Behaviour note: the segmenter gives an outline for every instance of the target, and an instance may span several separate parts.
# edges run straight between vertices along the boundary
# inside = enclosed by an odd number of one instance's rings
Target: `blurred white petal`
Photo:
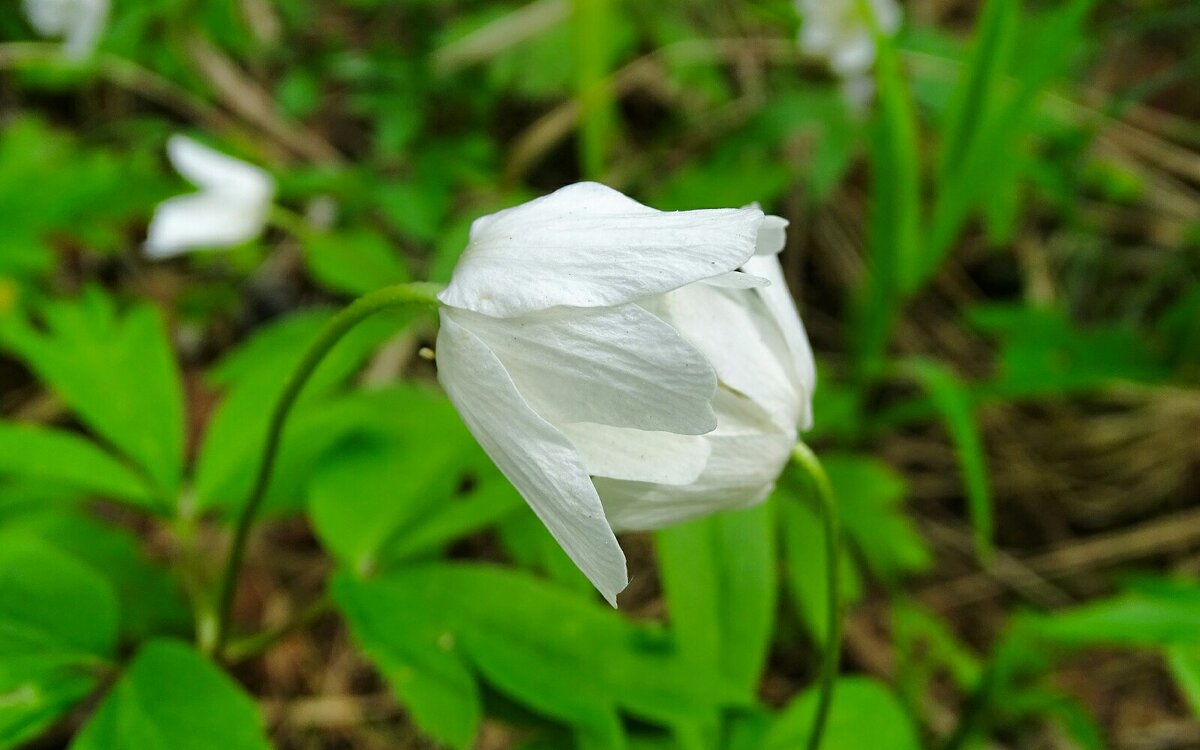
[[[77,60],[85,58],[93,52],[105,27],[109,11],[109,0],[24,0],[23,9],[30,24],[39,35],[50,37],[62,37],[64,41],[63,52],[66,57]]]
[[[270,198],[274,191],[274,183],[269,174],[260,168],[222,153],[183,135],[174,135],[168,140],[167,147],[168,157],[171,163],[180,174],[201,189],[239,195],[249,201],[262,201]]]
[[[892,36],[899,30],[902,18],[901,10],[895,0],[871,0],[865,3],[860,0],[797,0],[797,8],[803,19],[798,45],[805,54],[825,60],[833,72],[844,79],[843,92],[852,110],[859,112],[868,105],[873,93],[864,82],[869,80],[869,74],[876,58],[876,28],[881,35]]]
[[[867,30],[863,30],[858,33],[846,36],[830,55],[830,66],[834,72],[843,77],[861,76],[870,70],[875,60],[876,52],[874,39]]]
[[[266,217],[266,207],[247,203],[222,194],[199,193],[171,198],[161,203],[156,209],[148,230],[144,251],[147,257],[158,259],[175,256],[201,247],[223,247],[234,246],[254,239],[262,232]]]
[[[264,231],[274,195],[274,181],[264,170],[220,153],[189,138],[176,135],[168,141],[168,156],[174,167],[186,178],[200,188],[200,192],[168,199],[157,207],[149,228],[144,250],[147,257],[160,259],[202,248],[229,247],[253,240]]]

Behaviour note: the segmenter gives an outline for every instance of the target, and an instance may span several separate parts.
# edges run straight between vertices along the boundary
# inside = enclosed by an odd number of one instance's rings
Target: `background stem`
[[[820,670],[818,703],[807,745],[808,750],[818,750],[827,722],[837,676],[841,649],[841,611],[839,550],[841,545],[837,504],[827,476],[817,457],[807,445],[800,441],[792,452],[792,462],[804,472],[816,498],[824,528],[827,588],[827,625]]]
[[[228,559],[220,580],[216,609],[217,617],[215,628],[207,628],[198,633],[199,646],[207,655],[219,654],[228,634],[236,582],[242,565],[249,529],[265,498],[285,425],[291,409],[310,377],[327,354],[343,336],[363,320],[385,309],[410,305],[437,306],[436,294],[441,290],[440,285],[425,283],[411,283],[386,287],[360,297],[334,317],[318,335],[288,378],[283,391],[272,412],[262,456],[254,485],[237,521]]]

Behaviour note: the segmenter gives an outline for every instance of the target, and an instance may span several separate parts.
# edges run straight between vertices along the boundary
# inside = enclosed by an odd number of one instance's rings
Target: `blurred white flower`
[[[199,192],[167,199],[157,207],[148,230],[145,252],[151,258],[165,258],[200,248],[233,246],[257,238],[265,228],[275,189],[273,179],[264,170],[218,152],[187,137],[176,134],[168,141],[168,156],[173,166],[187,179],[200,188]]]
[[[109,9],[109,0],[24,0],[23,5],[24,12],[30,24],[39,35],[50,37],[62,37],[64,41],[64,54],[71,59],[81,59],[91,54],[98,42],[106,22]]]
[[[844,95],[852,108],[861,108],[873,95],[873,85],[869,73],[875,61],[876,49],[870,14],[881,33],[890,36],[898,30],[901,22],[901,11],[895,0],[798,0],[798,8],[803,20],[799,41],[800,49],[808,55],[826,60],[832,71],[842,79]]]
[[[437,349],[439,379],[472,433],[574,561],[611,604],[627,583],[626,564],[613,528],[654,528],[724,508],[756,502],[766,496],[788,456],[798,422],[807,422],[814,378],[808,345],[773,255],[782,247],[783,222],[754,208],[659,212],[601,185],[584,182],[474,222],[469,245],[444,293]]]

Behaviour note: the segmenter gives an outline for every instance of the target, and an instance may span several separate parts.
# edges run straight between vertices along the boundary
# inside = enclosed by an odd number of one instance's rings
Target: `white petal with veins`
[[[762,212],[753,208],[664,212],[649,208],[609,188],[593,183],[580,183],[476,221],[471,231],[472,239],[456,267],[450,285],[439,297],[443,303],[494,317],[507,318],[559,306],[600,307],[625,304],[737,269],[754,253]]]
[[[437,343],[440,382],[472,433],[505,476],[516,487],[562,548],[607,600],[615,607],[617,594],[627,586],[626,560],[606,519],[600,500],[576,449],[564,435],[539,416],[524,401],[498,359],[482,341],[443,311]]]

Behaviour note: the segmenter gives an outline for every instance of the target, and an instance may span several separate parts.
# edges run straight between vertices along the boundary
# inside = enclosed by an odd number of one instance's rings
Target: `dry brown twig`
[[[273,96],[240,70],[234,62],[204,37],[193,35],[187,39],[186,47],[191,58],[229,108],[285,146],[294,153],[316,164],[335,165],[343,163],[345,158],[335,148],[316,132],[300,124],[292,122],[276,110]]]

